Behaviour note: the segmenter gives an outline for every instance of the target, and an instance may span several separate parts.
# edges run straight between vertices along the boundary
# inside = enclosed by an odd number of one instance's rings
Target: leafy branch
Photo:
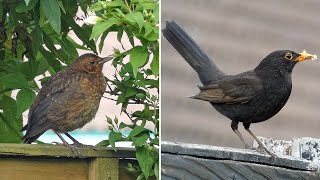
[[[118,49],[114,49],[114,54],[115,58],[112,65],[116,68],[113,80],[108,79],[108,90],[106,91],[111,97],[105,97],[108,99],[114,101],[122,106],[122,112],[125,113],[132,123],[130,124],[121,123],[117,117],[113,119],[107,117],[108,126],[111,131],[109,135],[109,140],[105,140],[99,143],[98,146],[106,146],[110,144],[116,150],[115,142],[122,141],[131,141],[136,150],[136,156],[139,163],[139,167],[135,168],[130,164],[128,168],[135,172],[138,171],[142,172],[137,179],[147,179],[152,176],[158,177],[158,173],[159,161],[158,157],[159,153],[157,148],[159,145],[159,52],[159,29],[158,25],[159,19],[159,5],[158,1],[152,0],[116,0],[112,1],[98,1],[88,9],[94,11],[97,17],[90,38],[96,40],[101,39],[100,44],[100,49],[102,49],[104,40],[110,32],[117,32],[117,39],[122,46],[123,52]],[[129,50],[125,50],[122,42],[124,33],[132,46]],[[131,105],[140,108],[129,114]],[[124,132],[129,130],[130,132],[127,136]]]

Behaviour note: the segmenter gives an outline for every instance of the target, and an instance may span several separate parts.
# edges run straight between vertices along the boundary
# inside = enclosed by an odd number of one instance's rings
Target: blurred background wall
[[[255,68],[260,61],[272,51],[282,49],[290,49],[300,53],[304,48],[310,53],[320,55],[320,1],[316,0],[272,0],[266,1],[240,0],[162,0],[162,29],[165,25],[165,21],[174,20],[185,29],[224,72],[228,74],[235,74]],[[197,84],[201,84],[195,72],[162,36],[161,81],[162,100],[161,105],[162,140],[181,142],[208,144],[220,146],[243,147],[241,141],[231,129],[231,121],[217,112],[209,103],[187,98],[198,93]],[[261,123],[251,125],[252,131],[257,135],[272,138],[289,140],[295,137],[311,136],[316,138],[320,138],[320,60],[315,61],[308,61],[297,64],[293,72],[293,88],[291,96],[284,108],[276,115],[269,120]],[[253,140],[239,123],[239,130],[251,144]]]

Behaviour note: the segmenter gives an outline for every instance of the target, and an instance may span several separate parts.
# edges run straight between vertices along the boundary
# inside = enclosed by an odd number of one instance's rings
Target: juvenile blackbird
[[[26,130],[26,133],[23,138],[24,142],[29,144],[33,142],[48,130],[52,129],[59,137],[62,141],[64,145],[69,147],[73,150],[74,147],[68,144],[61,135],[60,133],[64,133],[73,141],[75,146],[79,146],[83,145],[67,133],[79,128],[81,128],[95,117],[95,116],[99,107],[100,100],[106,89],[106,83],[102,72],[103,64],[108,61],[114,58],[110,56],[103,58],[93,54],[89,53],[80,56],[68,67],[52,76],[42,87],[39,91],[32,105],[29,110],[28,118],[28,122],[22,129],[22,131]]]
[[[271,53],[261,61],[259,65],[253,70],[234,75],[227,75],[219,69],[201,49],[195,41],[187,35],[185,31],[180,28],[175,22],[167,22],[163,32],[164,36],[197,73],[204,87],[199,87],[200,93],[192,97],[192,98],[210,102],[213,107],[219,112],[231,120],[231,128],[236,133],[247,148],[253,149],[244,139],[238,130],[238,123],[242,122],[244,127],[259,144],[259,149],[261,148],[270,155],[275,156],[267,150],[249,128],[251,123],[258,123],[269,119],[280,111],[287,101],[290,95],[292,87],[291,73],[297,62],[311,59],[312,60],[316,59],[316,56],[304,52],[299,54],[289,50],[279,50]]]

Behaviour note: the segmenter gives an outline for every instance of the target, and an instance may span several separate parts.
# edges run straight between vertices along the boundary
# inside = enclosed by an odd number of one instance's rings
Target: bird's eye
[[[91,59],[90,64],[94,65],[92,64],[95,64],[95,62],[96,61],[92,60]]]
[[[287,53],[286,53],[285,57],[287,60],[291,60],[293,57],[293,55],[289,52]]]

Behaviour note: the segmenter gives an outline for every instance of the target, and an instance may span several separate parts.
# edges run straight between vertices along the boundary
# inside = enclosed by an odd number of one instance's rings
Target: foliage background
[[[39,87],[36,82],[35,78],[42,74],[41,83],[45,83],[49,77],[72,63],[75,58],[79,56],[78,49],[89,50],[97,54],[104,48],[104,39],[112,32],[117,32],[117,40],[121,43],[123,37],[128,37],[132,47],[128,49],[114,49],[115,58],[112,64],[116,70],[112,78],[108,79],[108,87],[105,96],[111,100],[115,100],[122,108],[122,112],[130,118],[131,123],[125,124],[116,117],[112,119],[108,116],[106,125],[111,131],[109,139],[97,144],[102,147],[110,144],[114,147],[116,141],[132,141],[137,151],[137,158],[140,167],[129,166],[129,170],[140,174],[138,178],[143,179],[153,176],[158,177],[158,152],[156,148],[159,144],[159,45],[158,41],[159,33],[158,23],[159,15],[159,2],[152,0],[130,0],[98,1],[78,0],[74,1],[58,0],[43,1],[37,0],[2,0],[0,4],[0,108],[0,142],[21,143],[22,113],[28,109],[32,102]],[[80,9],[84,12],[86,17],[90,15],[96,15],[101,18],[93,26],[85,25],[79,26],[77,22],[82,18],[75,15]],[[71,31],[81,40],[80,44],[74,41],[70,36]],[[130,134],[126,137],[123,133],[124,130],[131,130]],[[152,125],[152,129],[144,128],[147,123]],[[16,96],[13,92],[17,92]]]

